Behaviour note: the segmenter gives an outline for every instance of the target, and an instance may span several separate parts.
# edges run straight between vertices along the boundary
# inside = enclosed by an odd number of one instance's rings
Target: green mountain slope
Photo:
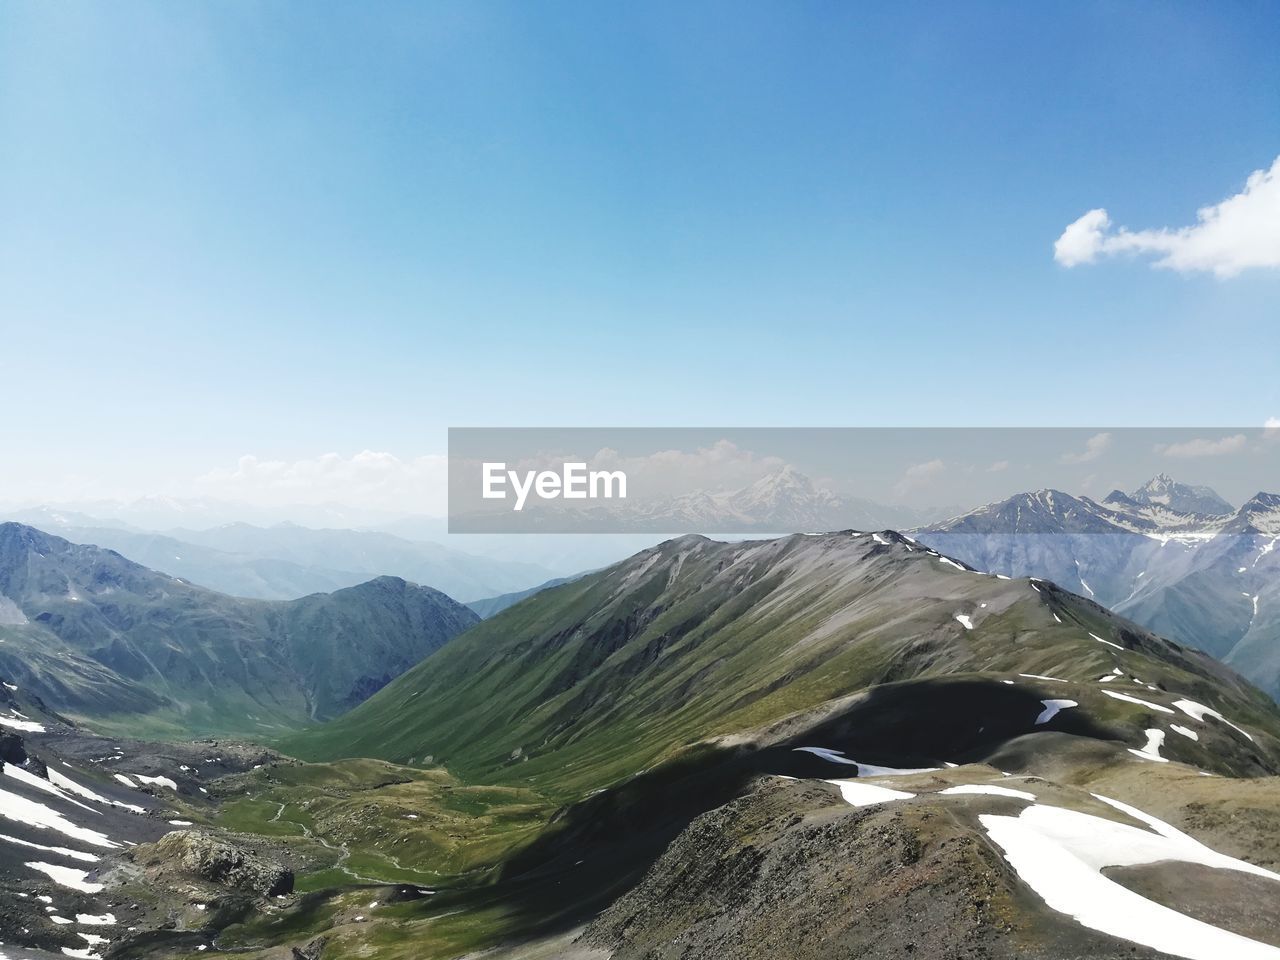
[[[1276,735],[1280,726],[1267,698],[1204,654],[1181,648],[1050,584],[977,574],[896,534],[840,534],[727,544],[692,536],[670,541],[597,574],[542,592],[481,624],[341,719],[288,738],[284,749],[308,759],[367,756],[408,763],[441,763],[463,779],[485,782],[530,782],[558,797],[581,796],[683,753],[707,738],[736,736],[788,719],[798,729],[848,704],[847,698],[869,688],[912,681],[982,675],[988,701],[1002,696],[1003,681],[1021,688],[1032,674],[1057,678],[1098,720],[1121,723],[1106,735],[1143,743],[1141,719],[1127,717],[1128,703],[1106,696],[1098,678],[1120,670],[1127,690],[1136,675],[1144,688],[1174,691]]]
[[[554,579],[525,590],[503,594],[497,596],[466,602],[467,606],[483,619],[487,619],[542,591],[571,581],[577,577],[564,577]]]
[[[109,550],[72,543],[23,525],[0,523],[0,671],[45,699],[54,709],[103,727],[158,732],[273,732],[336,716],[476,622],[477,615],[438,591],[387,577],[335,592],[283,602],[255,601],[226,596],[142,567]]]

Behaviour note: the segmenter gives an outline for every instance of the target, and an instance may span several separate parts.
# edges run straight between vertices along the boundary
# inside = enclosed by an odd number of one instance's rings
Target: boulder
[[[320,960],[324,948],[328,941],[328,938],[321,936],[311,941],[303,947],[293,947],[291,952],[293,960]]]
[[[2,732],[0,736],[0,767],[6,762],[16,766],[20,766],[28,759],[23,739],[16,734],[9,732]]]
[[[170,832],[154,844],[137,848],[134,859],[150,869],[156,879],[183,877],[198,879],[237,890],[272,896],[291,892],[294,884],[293,872],[278,862],[254,851],[246,845],[224,835],[215,835],[194,829]]]

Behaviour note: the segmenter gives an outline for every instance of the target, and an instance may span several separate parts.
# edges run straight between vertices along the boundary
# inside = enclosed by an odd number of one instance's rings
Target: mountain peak
[[[1132,507],[1141,506],[1131,496],[1118,489],[1114,489],[1103,499],[1103,503]]]
[[[28,548],[34,547],[43,551],[59,545],[69,545],[68,541],[54,534],[48,533],[35,527],[16,521],[5,521],[0,523],[0,543],[19,544]]]
[[[1234,507],[1208,486],[1185,484],[1175,480],[1163,471],[1128,496],[1131,502],[1146,506],[1161,506],[1178,513],[1212,516],[1225,516],[1235,512]],[[1109,502],[1121,502],[1112,499],[1115,493],[1107,498]]]
[[[796,487],[806,490],[810,490],[814,487],[811,479],[790,464],[785,464],[780,468],[763,476],[750,485],[749,489],[756,490],[770,490],[787,487]]]
[[[1240,530],[1249,529],[1272,535],[1280,535],[1280,494],[1259,492],[1242,506],[1238,512],[1236,521]]]

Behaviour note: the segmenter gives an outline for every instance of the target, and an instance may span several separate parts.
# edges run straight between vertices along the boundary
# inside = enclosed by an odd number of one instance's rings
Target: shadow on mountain
[[[740,796],[753,779],[766,774],[812,779],[841,779],[857,776],[855,767],[797,751],[802,747],[819,747],[843,753],[851,761],[901,768],[935,767],[984,761],[1016,739],[1024,752],[1041,735],[1049,743],[1119,740],[1121,735],[1074,710],[1055,716],[1052,732],[1034,725],[1043,708],[1040,698],[1022,687],[986,680],[949,678],[888,685],[871,690],[834,715],[815,722],[795,717],[762,733],[761,741],[729,745],[704,742],[675,760],[660,765],[558,812],[544,833],[504,865],[500,879],[506,907],[514,913],[514,926],[532,938],[553,934],[585,922],[632,888],[693,819]]]

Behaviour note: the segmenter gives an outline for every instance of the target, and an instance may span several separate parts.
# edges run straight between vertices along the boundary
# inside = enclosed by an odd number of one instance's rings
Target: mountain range
[[[898,534],[883,530],[725,544],[690,535],[665,543],[606,570],[541,592],[477,626],[337,720],[283,740],[284,751],[318,763],[372,755],[400,768],[439,767],[463,782],[539,797],[550,815],[542,833],[508,853],[496,883],[536,944],[499,950],[495,957],[866,956],[924,956],[997,957],[1113,956],[1133,948],[1134,923],[1091,927],[1046,908],[1015,842],[1002,849],[995,824],[1047,821],[1036,842],[1061,860],[1072,858],[1077,831],[1110,839],[1146,818],[1191,827],[1191,812],[1213,804],[1239,811],[1233,827],[1198,832],[1237,855],[1277,865],[1280,846],[1244,824],[1273,824],[1280,793],[1264,789],[1240,806],[1244,779],[1280,772],[1280,713],[1269,699],[1201,652],[1182,648],[1048,582],[983,574]],[[1187,852],[1169,846],[1152,859],[1131,860],[1113,848],[1098,863],[1143,863],[1140,873],[1108,885],[1101,896],[1124,897],[1126,888],[1255,937],[1264,926],[1228,918],[1230,900],[1253,911],[1280,887],[1214,879],[1189,904],[1170,894]],[[547,915],[587,922],[565,934],[543,929]],[[338,930],[337,949],[357,950],[361,937]]]
[[[1038,576],[1083,594],[1167,637],[1204,650],[1238,669],[1274,696],[1280,696],[1280,551],[1280,495],[1260,492],[1236,510],[1209,488],[1186,486],[1162,474],[1132,493],[1114,491],[1101,501],[1048,489],[1018,495],[913,532],[920,541],[980,569],[1012,576]]]
[[[174,697],[143,668],[125,677],[121,668],[147,657],[181,680],[185,703],[208,700],[259,718],[281,703],[314,702],[324,676],[350,679],[388,656],[379,638],[415,633],[432,593],[389,578],[296,605],[224,598],[87,547],[11,524],[0,528],[0,591],[5,595],[1,669],[0,908],[7,943],[115,957],[182,957],[223,950],[253,960],[374,956],[384,960],[443,960],[481,953],[492,960],[867,956],[1059,960],[1067,956],[1275,958],[1280,880],[1280,708],[1229,668],[1047,581],[978,571],[903,534],[847,532],[728,543],[687,535],[524,599],[459,633],[352,709],[293,733],[253,727],[281,752],[223,741],[161,744],[89,733],[54,708],[25,667],[38,645],[6,650],[29,630],[128,681],[139,697]],[[149,722],[143,702],[131,728]]]
[[[817,483],[791,465],[785,465],[739,488],[724,490],[697,490],[670,497],[611,501],[607,506],[596,500],[586,507],[560,500],[526,505],[523,519],[529,530],[622,530],[661,533],[696,531],[763,534],[840,529],[873,529],[913,527],[950,515],[946,508],[918,509],[900,505],[889,505],[838,493]],[[505,509],[497,512],[478,512],[465,516],[468,531],[509,530],[510,516]]]
[[[476,614],[437,590],[388,576],[330,593],[277,602],[233,598],[149,569],[101,547],[73,543],[20,524],[3,523],[0,532],[0,671],[66,716],[90,719],[103,728],[174,730],[186,732],[275,731],[333,716],[358,702],[478,620]]]
[[[380,575],[395,575],[416,583],[429,584],[452,596],[469,601],[527,589],[554,577],[552,569],[536,564],[482,556],[433,542],[411,540],[380,531],[305,527],[290,522],[264,527],[236,521],[207,528],[174,528],[157,531],[109,522],[55,508],[35,508],[11,513],[9,518],[80,543],[90,543],[117,551],[143,565],[233,596],[278,600],[355,585]]]

